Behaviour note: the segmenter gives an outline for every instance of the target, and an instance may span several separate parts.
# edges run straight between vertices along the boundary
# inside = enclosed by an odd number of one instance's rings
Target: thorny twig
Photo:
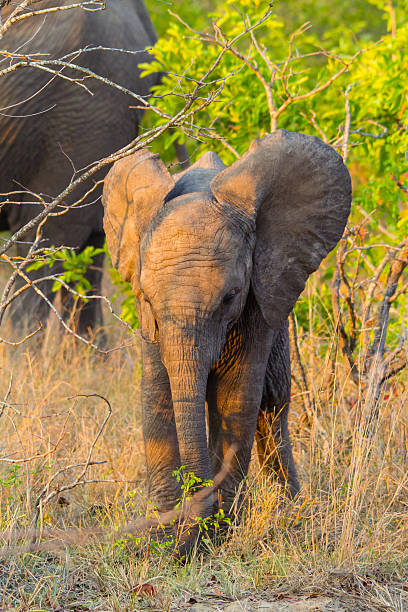
[[[349,147],[349,142],[351,122],[351,110],[350,106],[349,93],[352,87],[353,87],[357,84],[353,83],[348,85],[344,94],[346,102],[345,105],[345,122],[343,134],[342,151],[343,160],[346,165],[347,162]]]
[[[386,353],[386,344],[391,304],[408,289],[408,282],[398,291],[398,285],[408,261],[408,243],[406,239],[396,246],[384,243],[357,245],[357,238],[365,235],[364,225],[370,220],[372,213],[368,214],[360,208],[365,217],[359,227],[346,231],[339,244],[336,255],[336,267],[332,284],[332,303],[337,332],[342,352],[348,363],[350,376],[354,383],[362,388],[366,396],[366,403],[373,418],[378,412],[378,403],[383,383],[407,366],[407,356],[402,354],[405,342],[403,338],[397,348]],[[355,82],[348,85],[345,93],[345,119],[342,141],[342,152],[344,163],[348,160],[350,134],[358,134],[374,138],[384,138],[388,130],[373,120],[369,122],[384,130],[379,134],[364,132],[360,129],[351,129],[352,120],[349,93]],[[380,284],[380,279],[388,265],[389,271],[385,285],[381,292],[381,302],[376,314],[372,319],[374,295]],[[378,248],[385,249],[385,255],[376,267],[370,262],[365,253]],[[360,264],[365,264],[371,270],[372,276],[364,281],[364,294],[362,283],[358,284]],[[361,333],[362,342],[358,361],[354,355],[358,338]],[[353,274],[348,273],[347,265],[351,256],[355,256]],[[394,241],[395,238],[379,222],[379,228]],[[361,303],[361,317],[356,313],[356,299]],[[391,175],[399,188],[404,187]],[[345,309],[341,306],[343,301]]]
[[[407,196],[408,196],[408,188],[402,184],[400,180],[398,179],[391,173],[390,175],[392,179],[401,191]]]
[[[292,34],[289,41],[287,58],[282,62],[272,62],[268,55],[265,47],[261,47],[256,38],[255,31],[264,21],[259,21],[254,25],[246,24],[247,31],[251,33],[252,40],[257,51],[269,73],[268,79],[263,74],[255,60],[241,52],[234,47],[235,40],[229,41],[222,37],[206,34],[203,39],[227,50],[247,65],[261,83],[265,92],[270,118],[270,132],[277,131],[279,117],[292,103],[312,97],[326,89],[343,74],[347,71],[361,53],[368,49],[359,49],[347,62],[323,50],[314,52],[313,55],[324,55],[342,63],[342,67],[323,83],[304,93],[292,93],[289,84],[293,72],[287,69],[291,63],[306,58],[311,54],[293,55],[293,47],[295,39],[310,27],[310,23],[305,23]],[[274,89],[278,80],[281,84],[286,97],[279,105],[275,100]],[[268,18],[271,13],[266,13],[264,20]]]
[[[295,361],[300,373],[302,382],[299,386],[302,393],[303,402],[307,419],[310,425],[313,421],[315,409],[313,398],[312,400],[308,384],[305,369],[302,360],[299,348],[297,332],[297,324],[294,313],[292,312],[289,317],[289,332],[291,343],[293,349]]]
[[[30,463],[35,460],[41,459],[49,456],[55,453],[59,446],[64,436],[67,423],[71,412],[69,411],[66,417],[60,432],[57,440],[52,444],[50,449],[41,453],[37,453],[31,456],[26,456],[20,457],[16,459],[11,459],[8,457],[0,457],[0,462],[17,465]]]
[[[178,507],[165,512],[156,512],[151,518],[131,521],[117,530],[89,529],[65,529],[47,528],[42,531],[42,537],[50,538],[50,541],[36,543],[38,539],[37,529],[31,529],[28,533],[20,534],[15,532],[8,535],[9,542],[11,536],[15,541],[20,537],[31,537],[30,544],[10,547],[2,554],[0,558],[10,554],[20,554],[24,552],[39,551],[59,552],[66,546],[78,544],[83,545],[95,539],[100,542],[108,542],[114,538],[115,540],[132,535],[148,535],[150,530],[165,527],[179,522],[188,527],[191,522],[195,524],[195,517],[198,509],[216,492],[230,472],[237,450],[236,446],[232,445],[226,453],[220,470],[213,479],[211,486],[203,487],[186,500]],[[78,465],[67,466],[66,470],[78,467]],[[96,479],[88,482],[98,482]],[[62,487],[58,493],[62,493]]]
[[[65,11],[79,8],[90,11],[97,11],[104,10],[106,5],[106,0],[85,0],[81,2],[68,5],[50,7],[36,11],[28,11],[27,9],[32,5],[39,2],[39,0],[23,0],[9,16],[4,23],[0,22],[0,40],[8,29],[13,25],[26,19],[39,15],[46,15],[58,11]],[[6,5],[10,4],[10,0],[3,0],[0,4],[0,11]]]
[[[93,72],[88,69],[73,63],[71,58],[76,58],[82,54],[100,47],[79,49],[56,60],[50,60],[45,56],[14,53],[15,63],[0,71],[0,77],[13,71],[29,67],[50,72],[52,78],[60,78],[67,79],[91,93],[89,87],[83,83],[84,77],[99,81],[137,99],[143,108],[151,110],[161,116],[164,121],[162,125],[149,130],[118,151],[104,159],[98,161],[79,171],[74,171],[74,175],[69,185],[56,197],[47,204],[41,196],[32,193],[34,200],[38,198],[43,207],[41,211],[0,246],[0,256],[12,267],[13,272],[4,290],[0,305],[0,322],[6,309],[12,301],[26,289],[34,290],[47,304],[67,331],[83,342],[104,353],[109,352],[101,349],[93,342],[81,336],[71,329],[59,315],[51,302],[38,286],[41,281],[30,279],[23,270],[38,257],[38,241],[31,245],[28,255],[17,264],[13,259],[5,255],[12,245],[18,243],[32,229],[46,222],[50,215],[63,214],[72,208],[80,205],[89,192],[79,200],[70,205],[65,204],[66,200],[79,186],[92,177],[100,170],[150,144],[160,135],[169,129],[176,127],[191,135],[205,133],[207,135],[208,130],[198,128],[193,122],[193,117],[211,103],[221,92],[228,76],[214,81],[210,78],[226,52],[223,48],[200,81],[196,81],[191,91],[182,95],[184,102],[183,108],[173,116],[163,113],[144,98]],[[27,0],[19,5],[2,27],[1,32],[17,21],[32,16],[25,11],[35,2]],[[82,8],[88,10],[94,6],[102,8],[103,2],[96,1],[72,4],[63,8]],[[24,289],[18,289],[16,294],[10,295],[15,279],[20,276],[25,280]],[[202,97],[201,90],[211,84],[213,88],[211,92]],[[104,48],[104,50],[119,53],[126,50]],[[69,291],[78,297],[69,285],[61,283]],[[102,299],[97,296],[86,296],[87,299]],[[71,69],[70,75],[65,74],[64,69]],[[236,37],[238,41],[246,32],[244,32]],[[9,341],[0,339],[4,343],[15,344]],[[37,15],[41,11],[32,11]]]
[[[63,492],[74,489],[78,486],[91,483],[97,481],[94,479],[86,479],[85,477],[88,470],[91,465],[100,464],[104,461],[92,461],[92,457],[94,449],[106,426],[112,414],[112,410],[110,402],[100,394],[93,393],[91,394],[79,394],[66,399],[70,400],[82,397],[89,398],[94,397],[102,399],[105,403],[107,407],[107,413],[94,439],[91,444],[86,461],[81,464],[65,466],[56,472],[46,484],[40,493],[36,501],[32,521],[32,527],[34,531],[32,542],[34,544],[37,537],[37,523],[43,507],[54,498]],[[76,467],[82,467],[82,469],[71,483],[64,485],[57,485],[54,489],[50,491],[50,486],[58,476]]]
[[[404,350],[405,338],[403,337],[396,349],[387,352],[386,346],[391,304],[404,292],[408,291],[408,282],[398,291],[398,286],[408,262],[408,241],[404,240],[396,247],[385,245],[367,245],[365,249],[384,248],[387,252],[378,265],[363,293],[356,280],[357,274],[352,280],[346,270],[347,257],[356,253],[361,256],[361,246],[356,244],[355,240],[359,232],[354,230],[343,237],[338,248],[336,269],[333,281],[332,303],[342,351],[348,362],[352,380],[363,388],[373,417],[378,413],[378,402],[383,384],[407,366],[408,362],[407,354]],[[373,305],[374,292],[380,287],[380,278],[388,265],[389,269],[384,285],[381,289],[381,297],[379,307],[375,316],[371,316]],[[362,316],[357,324],[355,293],[357,289],[362,303]],[[359,362],[354,356],[358,334],[361,330],[363,341]],[[350,323],[347,329],[341,302],[341,296],[345,301]],[[370,342],[369,329],[373,330],[373,336]],[[357,258],[357,269],[360,262]]]
[[[10,395],[12,388],[12,387],[13,378],[11,374],[8,389],[3,399],[4,400],[0,400],[0,418],[1,418],[3,414],[5,409],[8,405],[8,399]]]

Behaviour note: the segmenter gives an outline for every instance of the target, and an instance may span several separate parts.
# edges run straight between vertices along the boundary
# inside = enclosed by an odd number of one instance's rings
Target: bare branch
[[[162,513],[158,512],[148,519],[141,519],[129,522],[118,530],[90,529],[63,529],[48,528],[43,530],[42,537],[53,538],[51,541],[36,543],[38,534],[37,529],[33,528],[28,532],[20,534],[16,532],[7,535],[8,539],[11,537],[15,540],[22,536],[31,538],[31,543],[23,546],[13,546],[2,553],[1,557],[12,554],[34,551],[49,551],[58,552],[62,547],[74,544],[84,544],[94,539],[101,542],[108,542],[112,537],[116,539],[133,535],[148,535],[150,530],[157,528],[162,529],[179,521],[183,521],[185,527],[195,523],[194,518],[197,514],[197,510],[209,497],[213,496],[232,469],[232,464],[237,452],[237,447],[233,444],[227,451],[221,468],[214,478],[211,486],[203,487],[186,500],[177,508]],[[96,479],[77,482],[76,486],[100,481]],[[71,469],[78,466],[67,466],[65,470]],[[61,486],[57,494],[64,490]]]
[[[26,8],[40,0],[24,0],[7,19],[3,25],[0,24],[0,39],[11,26],[18,22],[31,17],[44,15],[59,11],[64,11],[79,8],[86,10],[95,11],[104,10],[105,6],[105,0],[85,0],[79,3],[74,3],[69,5],[52,7],[35,11],[26,11]],[[7,3],[3,3],[3,6]]]
[[[346,164],[347,162],[349,146],[349,141],[351,121],[351,111],[350,106],[349,93],[351,88],[356,85],[354,82],[353,84],[349,84],[344,94],[346,102],[345,103],[345,122],[343,134],[342,153],[344,163]]]
[[[386,287],[377,320],[376,331],[373,341],[368,351],[368,355],[371,357],[378,353],[383,358],[388,326],[391,300],[397,290],[399,280],[404,270],[408,263],[408,241],[405,241],[405,248],[399,255],[395,255],[391,263],[390,270],[386,283]]]
[[[34,531],[32,542],[34,544],[37,537],[37,532],[36,528],[42,507],[58,495],[65,491],[70,490],[78,486],[92,482],[96,480],[86,480],[85,476],[90,466],[100,462],[93,462],[92,457],[94,449],[106,426],[112,414],[112,410],[110,402],[100,394],[93,393],[91,394],[79,394],[66,399],[70,400],[82,397],[88,398],[95,397],[103,400],[107,407],[107,413],[90,447],[87,458],[81,470],[73,482],[65,485],[57,486],[51,491],[48,491],[52,482],[62,473],[73,468],[71,465],[64,468],[55,473],[47,483],[39,495],[35,504],[34,515],[32,519],[32,527]]]
[[[310,400],[310,393],[305,370],[301,357],[299,348],[297,332],[297,324],[294,313],[292,312],[289,317],[289,333],[295,357],[295,361],[298,367],[302,381],[302,385],[301,389],[304,401],[303,403],[306,415],[309,425],[314,421],[315,406],[313,400]]]
[[[390,175],[392,179],[398,187],[399,189],[403,191],[405,195],[408,195],[408,188],[403,185],[391,172]]]

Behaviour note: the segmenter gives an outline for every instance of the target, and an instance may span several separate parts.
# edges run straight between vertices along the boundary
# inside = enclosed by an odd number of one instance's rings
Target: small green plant
[[[185,501],[190,501],[197,490],[202,487],[214,487],[212,479],[204,480],[194,474],[194,472],[186,471],[186,466],[182,465],[179,469],[173,471],[172,474],[181,485],[182,494],[180,499],[174,509],[180,508]],[[211,542],[210,534],[215,535],[220,532],[221,528],[231,524],[231,519],[225,515],[225,511],[221,508],[218,512],[206,517],[193,517],[201,535],[201,541],[209,545]]]
[[[224,530],[226,526],[230,526],[232,521],[230,517],[226,516],[224,511],[222,508],[214,514],[207,517],[196,517],[195,520],[200,532],[202,541],[203,542],[208,545],[210,545],[213,537],[220,533],[220,531]]]
[[[112,265],[110,257],[105,243],[104,248],[96,248],[92,246],[85,247],[85,249],[78,253],[73,249],[64,249],[56,250],[53,248],[43,250],[41,257],[27,267],[28,272],[40,269],[46,267],[52,268],[58,261],[62,266],[64,271],[57,274],[52,287],[53,292],[57,292],[62,287],[64,283],[71,285],[75,291],[79,294],[82,301],[87,302],[86,293],[93,288],[86,276],[88,268],[94,264],[94,258],[104,252],[108,259],[109,265],[109,273],[112,283],[118,289],[111,298],[113,302],[122,297],[120,317],[134,329],[139,329],[139,322],[136,310],[135,301],[132,289],[131,284],[123,280],[120,274]]]
[[[124,552],[127,546],[132,543],[138,547],[145,545],[153,553],[167,552],[171,549],[177,549],[178,538],[177,533],[177,517],[171,521],[170,525],[158,525],[155,535],[150,534],[142,537],[128,534],[116,540],[114,545],[119,551]],[[193,523],[197,527],[203,543],[210,546],[214,537],[231,525],[231,518],[225,515],[224,509],[220,509],[215,513],[207,517],[193,516]],[[213,480],[204,480],[197,476],[191,471],[186,471],[186,466],[182,465],[178,469],[173,471],[172,475],[180,485],[182,493],[180,498],[174,507],[175,511],[181,509],[184,502],[190,501],[199,488],[213,486]],[[134,498],[143,491],[135,489],[125,493],[125,508],[142,517],[142,513],[134,502]],[[159,519],[157,507],[150,500],[144,516],[146,520],[153,518]]]
[[[18,464],[14,464],[4,472],[2,474],[0,478],[0,486],[5,487],[15,487],[19,486],[22,482],[21,476],[21,472],[22,466]]]
[[[50,249],[44,250],[42,258],[37,260],[28,267],[27,271],[37,270],[47,266],[51,269],[58,262],[62,263],[63,272],[59,273],[54,281],[52,288],[52,292],[56,292],[62,287],[64,283],[71,285],[77,293],[81,295],[84,302],[86,302],[86,293],[92,289],[90,282],[85,276],[89,267],[94,264],[94,258],[99,254],[103,253],[105,249],[88,246],[78,253],[73,249],[62,249],[57,251]]]
[[[142,538],[135,536],[131,534],[128,534],[124,537],[120,538],[114,542],[114,547],[115,547],[120,551],[124,551],[130,542],[131,542],[136,546],[141,546],[142,542],[143,542]]]
[[[7,498],[8,503],[15,502],[17,498],[17,494],[18,488],[23,482],[21,472],[22,466],[18,464],[14,464],[1,473],[0,478],[0,487],[7,489],[9,489],[10,493]]]
[[[110,278],[117,290],[111,298],[112,302],[116,301],[119,297],[123,298],[121,302],[121,311],[120,315],[121,319],[128,323],[133,329],[139,329],[139,322],[136,310],[134,294],[130,283],[123,280],[119,272],[111,265],[109,269]]]
[[[203,480],[197,476],[192,472],[186,472],[186,466],[182,465],[176,470],[172,471],[172,476],[175,477],[178,483],[181,483],[182,497],[179,501],[175,508],[179,508],[183,501],[187,501],[191,499],[191,495],[195,493],[199,487],[206,486],[204,487],[209,487],[213,486],[213,480]]]

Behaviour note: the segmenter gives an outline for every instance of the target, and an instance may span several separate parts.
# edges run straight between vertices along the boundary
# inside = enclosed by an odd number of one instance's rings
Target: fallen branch
[[[52,539],[48,541],[36,543],[38,534],[36,529],[32,529],[27,532],[20,532],[2,533],[3,538],[8,542],[7,549],[0,553],[0,558],[4,558],[10,555],[21,554],[29,552],[50,552],[59,553],[67,547],[75,545],[84,545],[93,541],[106,544],[124,537],[148,535],[150,530],[165,527],[181,521],[186,525],[192,520],[192,525],[196,524],[195,518],[196,514],[191,512],[204,504],[206,500],[214,494],[231,471],[231,466],[237,451],[236,446],[231,446],[227,452],[220,470],[214,478],[212,486],[204,487],[199,490],[189,499],[184,501],[180,508],[156,514],[148,519],[142,519],[128,522],[117,530],[73,528],[67,529],[47,528],[42,531],[42,537]],[[27,544],[18,546],[13,543],[22,538],[31,538],[31,542]]]

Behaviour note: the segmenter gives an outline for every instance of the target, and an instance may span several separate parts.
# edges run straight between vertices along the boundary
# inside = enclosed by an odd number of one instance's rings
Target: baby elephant
[[[210,480],[220,471],[226,456],[233,459],[216,495],[202,496],[194,514],[205,518],[221,505],[227,515],[240,484],[247,473],[255,435],[261,463],[276,474],[290,495],[295,497],[299,487],[288,431],[288,414],[290,395],[290,363],[287,319],[308,279],[341,238],[351,207],[351,180],[341,158],[333,149],[316,137],[280,130],[252,143],[245,155],[228,168],[212,151],[205,154],[188,170],[172,177],[159,157],[144,149],[115,163],[104,182],[104,227],[113,264],[133,287],[141,327],[143,372],[142,376],[143,430],[151,495],[161,511],[173,508],[180,497],[179,484],[171,473],[182,465],[201,479]],[[206,430],[206,401],[208,406],[208,440]]]

